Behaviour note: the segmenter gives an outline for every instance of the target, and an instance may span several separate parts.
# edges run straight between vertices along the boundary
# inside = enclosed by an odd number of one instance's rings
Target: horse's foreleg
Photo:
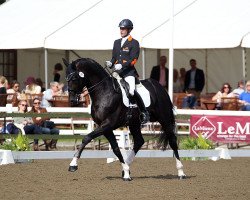
[[[117,157],[121,163],[125,163],[119,147],[115,136],[113,132],[114,131],[111,131],[104,134],[105,138],[106,137],[110,144],[114,153]]]
[[[130,176],[130,172],[129,165],[126,163],[125,163],[119,147],[117,141],[113,132],[113,131],[109,132],[108,132],[103,135],[108,139],[108,140],[112,148],[114,153],[117,157],[121,163],[122,165],[123,173],[122,171],[122,176],[124,181],[130,181],[133,179]]]
[[[78,168],[77,160],[78,162],[78,160],[81,156],[81,154],[86,145],[93,139],[94,139],[99,136],[103,134],[103,129],[99,128],[96,129],[92,132],[85,136],[83,140],[82,139],[82,144],[80,146],[78,150],[75,154],[71,162],[68,170],[71,172],[73,172],[77,170]]]

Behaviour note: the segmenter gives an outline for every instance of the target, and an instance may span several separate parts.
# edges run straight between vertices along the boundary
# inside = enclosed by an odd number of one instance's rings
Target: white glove
[[[122,69],[122,65],[120,64],[116,64],[115,66],[115,70],[119,70]]]
[[[112,67],[112,63],[109,61],[105,61],[107,67],[111,68]]]

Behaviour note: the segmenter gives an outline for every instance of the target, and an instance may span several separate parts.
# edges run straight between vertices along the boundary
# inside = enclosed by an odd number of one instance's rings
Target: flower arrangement
[[[16,138],[12,137],[11,139],[6,139],[4,143],[1,146],[0,144],[0,149],[10,150],[15,151],[30,151],[31,149],[29,144],[29,140],[26,136],[19,133],[17,137]]]
[[[203,149],[205,150],[214,149],[214,145],[212,141],[203,137],[200,133],[198,137],[187,137],[181,140],[180,144],[180,148],[185,150],[198,149]],[[192,158],[184,158],[184,160],[203,160],[208,158],[196,158],[198,159]]]

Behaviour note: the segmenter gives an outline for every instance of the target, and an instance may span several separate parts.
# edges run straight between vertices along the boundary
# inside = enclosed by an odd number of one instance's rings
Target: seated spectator
[[[224,83],[221,89],[212,97],[212,101],[217,101],[218,103],[216,107],[216,109],[220,110],[221,108],[221,98],[224,97],[234,97],[234,96],[231,92],[232,89],[229,83]]]
[[[21,98],[21,94],[19,88],[20,90],[20,83],[18,81],[14,80],[13,80],[10,85],[10,89],[7,90],[7,93],[10,94],[16,94],[14,95],[8,95],[8,99],[9,99],[13,102],[12,104],[13,106],[17,106],[18,102],[18,100],[22,99]]]
[[[238,82],[237,87],[237,88],[232,91],[232,94],[237,97],[239,97],[240,94],[245,91],[244,88],[245,88],[245,84],[243,80],[242,80]]]
[[[174,69],[173,74],[173,92],[175,93],[179,93],[183,92],[183,88],[182,90],[180,80],[179,78],[179,74],[177,69]]]
[[[49,117],[34,117],[32,118],[35,124],[44,128],[43,131],[44,134],[58,135],[59,133],[59,129],[55,128],[54,123],[50,121]],[[40,107],[41,102],[40,102],[39,98],[34,98],[33,101],[33,105],[30,112],[37,113],[47,113],[47,112],[46,108],[44,108]],[[49,140],[45,140],[46,150],[52,149],[56,149],[56,146],[57,140],[53,139],[51,141]]]
[[[37,82],[35,83],[41,87],[41,92],[44,92],[45,91],[45,87],[43,85],[43,80],[42,82],[41,78],[36,78],[35,82]]]
[[[15,124],[17,124],[22,125],[25,132],[25,134],[42,134],[42,133],[47,131],[42,127],[35,125],[31,117],[14,117],[13,119]],[[27,108],[28,104],[26,100],[21,100],[18,105],[18,113],[25,113],[27,112]],[[38,140],[39,139],[34,139],[34,142],[33,147],[34,151],[39,151]],[[17,133],[19,132],[14,132]]]
[[[250,111],[250,81],[247,81],[245,88],[245,91],[240,94],[239,97],[239,102],[243,104],[242,109],[240,110],[246,111]]]
[[[7,87],[8,83],[7,79],[3,76],[0,76],[0,94],[7,94]]]
[[[182,108],[187,109],[196,109],[197,105],[197,99],[195,95],[191,93],[189,94],[187,94],[187,96],[183,98]]]
[[[49,102],[49,100],[53,100],[53,97],[57,95],[58,95],[62,94],[60,92],[59,83],[57,82],[51,82],[50,84],[50,88],[44,91],[43,94],[44,94],[42,100],[41,107],[45,108],[47,107],[51,107],[52,105],[53,104]]]
[[[6,96],[7,92],[7,87],[8,83],[7,79],[3,76],[0,76],[0,106],[4,106],[5,107],[7,103],[7,94]]]
[[[62,83],[58,83],[58,89],[59,87],[58,95],[67,95],[67,92],[65,92],[65,84],[61,82]]]
[[[24,82],[26,86],[25,89],[25,93],[28,94],[26,93],[31,94],[40,94],[41,92],[41,86],[37,85],[34,77],[28,77],[25,82]]]

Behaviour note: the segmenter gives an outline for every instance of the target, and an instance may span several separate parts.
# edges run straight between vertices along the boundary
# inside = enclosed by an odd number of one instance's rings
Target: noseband
[[[75,81],[79,78],[83,78],[78,75],[77,71],[73,71],[75,72],[71,72],[66,78],[67,83],[68,82],[71,81]],[[68,92],[72,92],[77,94],[81,94],[83,92],[79,90],[76,91],[72,89],[68,88]]]

